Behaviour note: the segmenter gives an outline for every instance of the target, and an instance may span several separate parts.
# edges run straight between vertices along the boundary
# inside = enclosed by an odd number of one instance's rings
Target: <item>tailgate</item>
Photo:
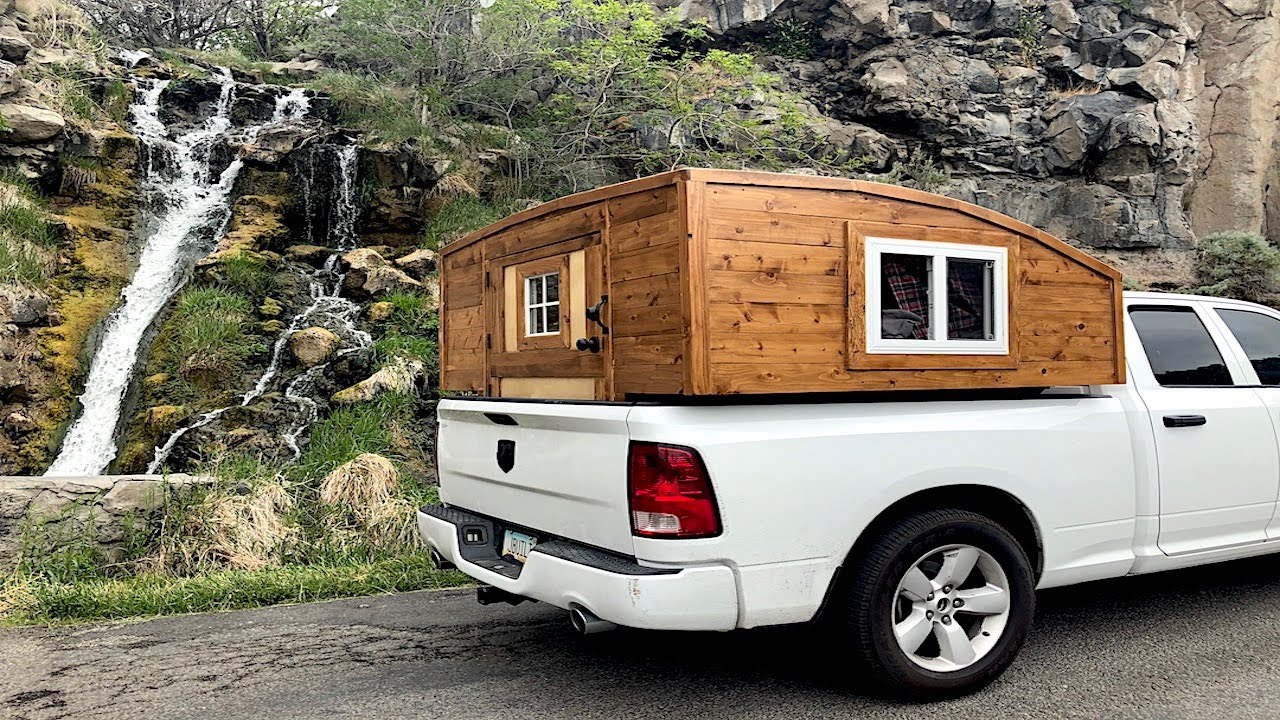
[[[441,498],[444,503],[537,531],[628,554],[633,552],[627,497],[628,417],[630,405],[448,400],[440,400],[438,413],[440,425],[438,446]],[[514,452],[500,451],[501,444]],[[505,453],[507,462],[499,463]]]

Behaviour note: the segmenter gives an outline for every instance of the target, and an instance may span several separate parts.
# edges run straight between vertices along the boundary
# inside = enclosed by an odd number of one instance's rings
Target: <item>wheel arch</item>
[[[965,483],[927,488],[906,495],[884,509],[862,530],[831,579],[823,603],[823,611],[851,565],[859,556],[867,544],[888,525],[908,515],[930,510],[945,509],[967,510],[984,516],[999,524],[1011,534],[1027,554],[1032,566],[1033,580],[1038,583],[1043,570],[1044,555],[1041,529],[1029,507],[1020,499],[1006,490],[989,485]]]

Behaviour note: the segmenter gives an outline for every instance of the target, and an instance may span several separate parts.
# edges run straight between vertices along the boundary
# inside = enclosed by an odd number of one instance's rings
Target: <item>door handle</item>
[[[580,351],[589,351],[592,353],[599,353],[601,350],[601,342],[599,337],[592,337],[590,338],[581,338],[577,340],[575,344],[577,349]]]
[[[1206,416],[1201,415],[1167,415],[1163,417],[1163,422],[1165,426],[1171,428],[1204,426],[1207,422]]]
[[[593,306],[586,308],[585,313],[586,318],[600,327],[602,334],[609,334],[610,330],[604,323],[602,319],[602,313],[604,305],[608,302],[608,295],[602,295],[599,301]]]

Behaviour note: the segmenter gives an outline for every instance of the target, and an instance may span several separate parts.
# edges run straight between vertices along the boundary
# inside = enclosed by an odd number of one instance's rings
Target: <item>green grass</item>
[[[39,251],[26,243],[15,242],[0,238],[0,283],[13,283],[38,287],[44,284],[47,279],[48,266],[46,260]]]
[[[42,206],[44,199],[34,181],[15,168],[2,168],[0,172],[0,183],[14,186],[22,197],[35,204]]]
[[[224,289],[245,294],[254,298],[262,298],[276,287],[276,276],[267,265],[264,259],[253,255],[241,254],[222,259],[218,265],[218,285]]]
[[[152,572],[122,579],[98,579],[67,583],[41,578],[11,579],[2,591],[13,606],[4,621],[8,624],[40,624],[127,618],[227,610],[276,604],[309,602],[333,598],[461,586],[470,581],[460,573],[435,570],[425,552],[363,564],[327,566],[284,566],[253,571],[223,570],[190,577],[176,577]]]
[[[265,349],[261,339],[250,332],[254,302],[243,295],[220,288],[191,288],[180,296],[175,315],[168,324],[171,331],[160,346],[166,358],[165,369],[172,377],[184,377],[200,384],[200,380],[217,384],[225,382],[230,374],[241,370],[247,360]]]
[[[57,245],[59,238],[57,233],[37,204],[43,201],[35,185],[28,179],[14,171],[0,172],[0,183],[5,183],[15,188],[20,196],[30,204],[14,203],[0,209],[0,282],[21,284],[39,287],[46,283],[52,259],[47,251]]]
[[[448,201],[428,222],[423,232],[422,246],[434,250],[473,231],[497,221],[508,215],[513,208],[500,206],[470,195],[460,195]]]
[[[324,73],[308,84],[309,88],[329,94],[337,103],[345,123],[359,128],[371,142],[395,144],[408,140],[416,141],[421,148],[431,147],[434,142],[432,128],[425,124],[418,105],[420,99],[409,89],[389,83],[380,78],[331,71]]]
[[[384,395],[369,403],[339,408],[312,427],[308,444],[294,472],[300,479],[315,479],[323,477],[336,467],[364,453],[373,453],[390,456],[395,454],[389,425],[398,421],[407,421],[414,414],[414,399],[410,396],[392,393]]]
[[[129,117],[129,107],[131,103],[131,94],[129,88],[122,80],[114,79],[106,85],[103,94],[102,107],[104,111],[111,120],[122,127],[128,123]]]
[[[375,363],[380,369],[398,357],[404,357],[425,362],[432,377],[437,374],[439,357],[437,337],[438,317],[435,305],[428,297],[414,293],[396,293],[385,296],[384,300],[392,304],[394,309],[389,317],[382,321],[383,334],[373,345]]]
[[[12,238],[18,238],[42,247],[54,247],[58,241],[57,233],[42,212],[37,209],[16,204],[0,209],[0,233]]]

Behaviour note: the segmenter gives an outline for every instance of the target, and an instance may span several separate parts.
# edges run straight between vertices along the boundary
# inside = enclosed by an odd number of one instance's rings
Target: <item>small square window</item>
[[[1008,353],[1007,321],[1007,252],[1006,248],[881,238],[866,238],[867,353],[889,354],[931,353],[1004,355]]]
[[[560,333],[559,273],[548,273],[525,278],[525,300],[526,320],[525,337],[555,335]]]

